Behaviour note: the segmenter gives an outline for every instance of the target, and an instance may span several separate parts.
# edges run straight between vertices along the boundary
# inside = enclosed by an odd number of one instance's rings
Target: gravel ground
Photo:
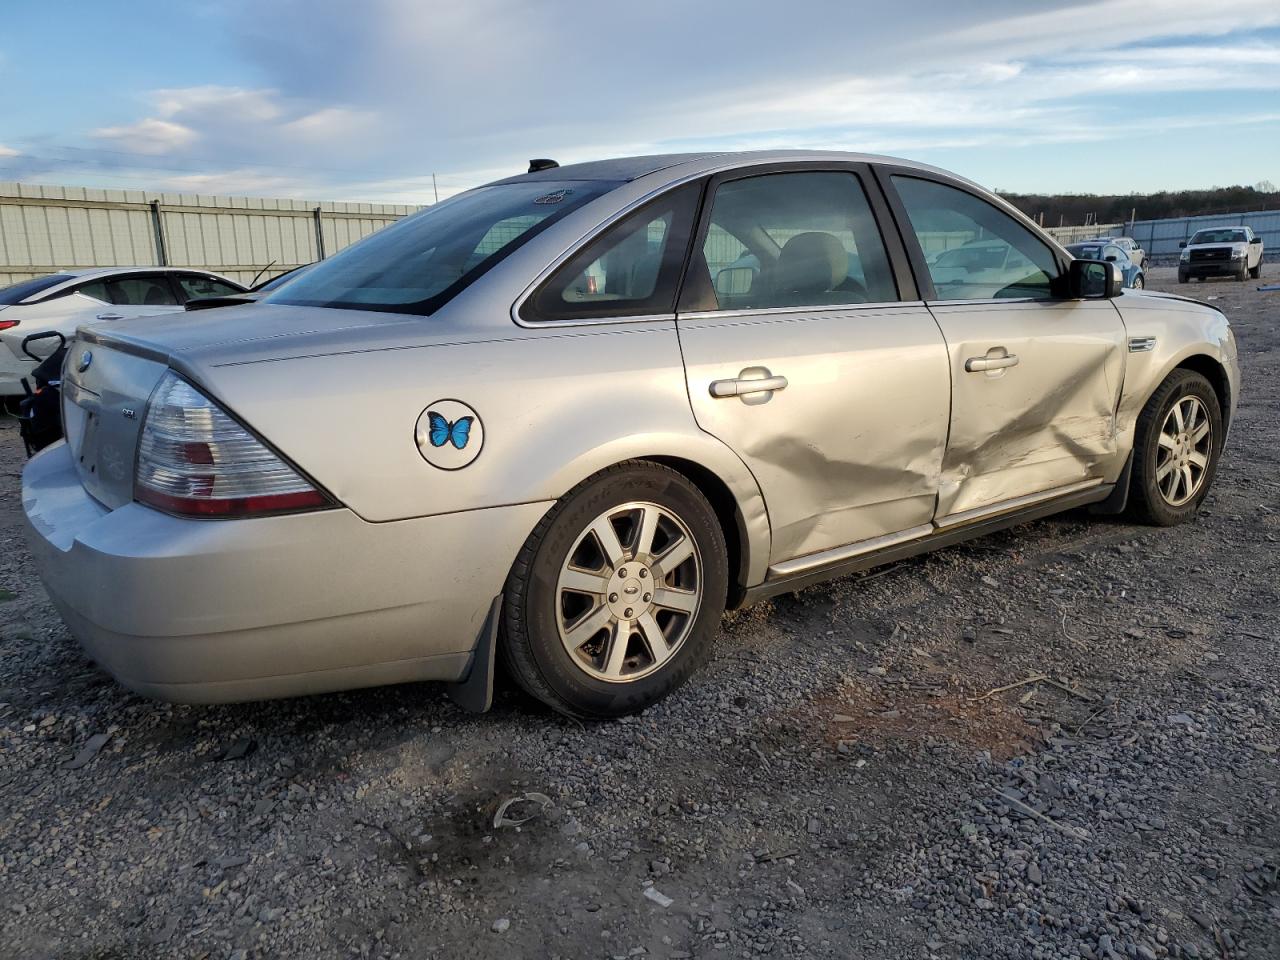
[[[1234,320],[1242,347],[1245,391],[1224,465],[1198,522],[1166,531],[1070,514],[792,595],[726,618],[713,663],[679,694],[635,719],[583,727],[504,692],[488,716],[465,716],[432,684],[273,703],[194,708],[148,702],[117,687],[81,655],[31,574],[20,531],[20,444],[12,420],[0,423],[0,867],[0,955],[19,957],[547,957],[1190,958],[1280,957],[1280,613],[1280,295],[1229,281],[1178,287],[1169,269],[1155,270],[1151,285],[1212,300]]]

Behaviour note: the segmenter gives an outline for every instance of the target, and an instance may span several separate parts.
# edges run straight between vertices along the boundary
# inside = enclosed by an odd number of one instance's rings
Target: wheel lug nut
[[[618,569],[618,575],[625,578],[627,575],[627,571],[625,567]]]
[[[616,603],[618,600],[618,595],[615,593],[611,593],[608,598],[610,603]]]
[[[648,570],[642,567],[639,573],[639,576],[642,580],[648,576]]]
[[[647,593],[643,594],[643,599],[646,603],[651,601],[651,594]]]
[[[624,612],[624,616],[628,618],[633,616],[633,608],[626,608]]]

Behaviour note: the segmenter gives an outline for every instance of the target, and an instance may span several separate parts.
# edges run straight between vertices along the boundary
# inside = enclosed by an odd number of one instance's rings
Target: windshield
[[[1191,240],[1191,244],[1220,243],[1238,243],[1247,242],[1247,237],[1245,231],[1237,229],[1214,229],[1198,231]]]
[[[0,306],[18,304],[44,290],[72,279],[70,274],[52,274],[23,281],[0,288]]]
[[[430,314],[525,241],[575,209],[618,185],[608,181],[527,181],[488,186],[464,193],[398,222],[319,263],[266,298],[269,303]]]

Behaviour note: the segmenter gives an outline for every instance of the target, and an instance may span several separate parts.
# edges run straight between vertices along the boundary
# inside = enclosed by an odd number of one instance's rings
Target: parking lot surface
[[[1245,391],[1217,482],[1198,521],[1168,531],[1072,513],[778,599],[725,618],[712,663],[675,696],[631,720],[584,725],[554,715],[507,690],[487,716],[462,714],[436,685],[414,685],[280,702],[201,707],[163,705],[128,694],[86,660],[47,601],[21,539],[20,471],[24,460],[14,421],[0,420],[0,957],[28,958],[629,957],[1280,958],[1280,294],[1229,281],[1177,286],[1172,268],[1155,268],[1149,286],[1212,301],[1232,319],[1240,342]]]

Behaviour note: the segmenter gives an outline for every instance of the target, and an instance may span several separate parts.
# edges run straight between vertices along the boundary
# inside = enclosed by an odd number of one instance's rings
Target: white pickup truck
[[[1203,279],[1212,276],[1228,276],[1240,281],[1260,277],[1263,254],[1263,241],[1247,226],[1200,229],[1188,240],[1179,244],[1182,249],[1178,269],[1178,279],[1181,284],[1195,278]]]

